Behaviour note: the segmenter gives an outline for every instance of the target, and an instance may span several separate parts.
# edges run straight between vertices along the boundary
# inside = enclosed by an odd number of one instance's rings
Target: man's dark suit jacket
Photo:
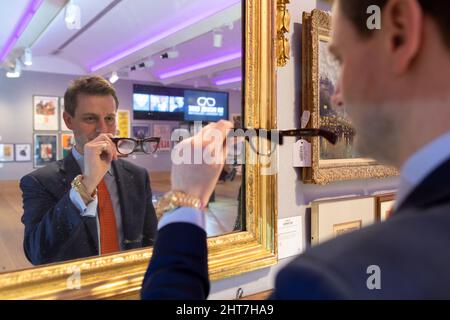
[[[97,219],[93,217],[82,217],[78,209],[72,202],[69,195],[72,181],[77,175],[81,174],[81,170],[71,152],[67,157],[35,171],[21,178],[20,186],[23,193],[23,205],[24,213],[21,221],[25,224],[24,250],[27,257],[34,265],[50,263],[92,256],[99,254],[98,243]],[[145,170],[129,162],[120,159],[112,162],[113,173],[117,183],[121,212],[124,243],[121,246],[126,250],[153,245],[157,224],[157,220],[152,201],[152,195],[148,175]]]
[[[272,299],[450,299],[450,193],[450,159],[431,174],[419,185],[412,192],[388,220],[340,237],[309,249],[303,254],[296,258],[278,273]],[[142,298],[153,299],[205,299],[209,292],[209,284],[207,270],[206,233],[195,225],[176,223],[167,225],[159,230],[151,261],[143,282]],[[374,274],[368,267],[379,266],[381,289],[372,289]]]

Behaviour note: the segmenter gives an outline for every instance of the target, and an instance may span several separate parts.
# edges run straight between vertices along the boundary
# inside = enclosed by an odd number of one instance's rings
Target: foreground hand
[[[84,149],[84,160],[85,170],[83,183],[88,191],[91,195],[109,169],[112,161],[118,159],[116,148],[114,144],[111,140],[113,136],[112,134],[100,134],[97,138],[85,144]]]
[[[234,127],[231,122],[223,120],[219,122],[210,124],[205,127],[196,135],[179,143],[173,151],[182,155],[190,150],[190,155],[188,163],[177,164],[173,163],[171,173],[172,190],[176,191],[180,191],[200,199],[203,205],[206,205],[214,189],[225,162],[226,152],[225,141],[228,131]]]

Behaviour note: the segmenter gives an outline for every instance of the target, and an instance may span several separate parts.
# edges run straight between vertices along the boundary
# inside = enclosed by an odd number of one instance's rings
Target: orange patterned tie
[[[101,254],[106,254],[119,251],[119,244],[115,217],[112,202],[107,187],[103,178],[98,186],[98,204],[99,212],[100,234]]]

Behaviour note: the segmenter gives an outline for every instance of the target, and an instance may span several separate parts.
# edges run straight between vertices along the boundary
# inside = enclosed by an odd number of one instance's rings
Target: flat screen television
[[[193,121],[214,122],[223,119],[228,119],[228,102],[229,96],[227,92],[206,91],[200,90],[184,90],[184,114],[185,112],[184,121]]]
[[[144,85],[133,85],[133,115],[134,119],[151,120],[161,120],[184,121],[184,89],[160,87]]]

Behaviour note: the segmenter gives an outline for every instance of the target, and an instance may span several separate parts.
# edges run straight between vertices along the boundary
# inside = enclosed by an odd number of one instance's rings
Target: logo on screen
[[[199,97],[197,100],[197,102],[198,106],[203,107],[207,106],[210,107],[214,107],[216,104],[216,99],[211,97]]]

